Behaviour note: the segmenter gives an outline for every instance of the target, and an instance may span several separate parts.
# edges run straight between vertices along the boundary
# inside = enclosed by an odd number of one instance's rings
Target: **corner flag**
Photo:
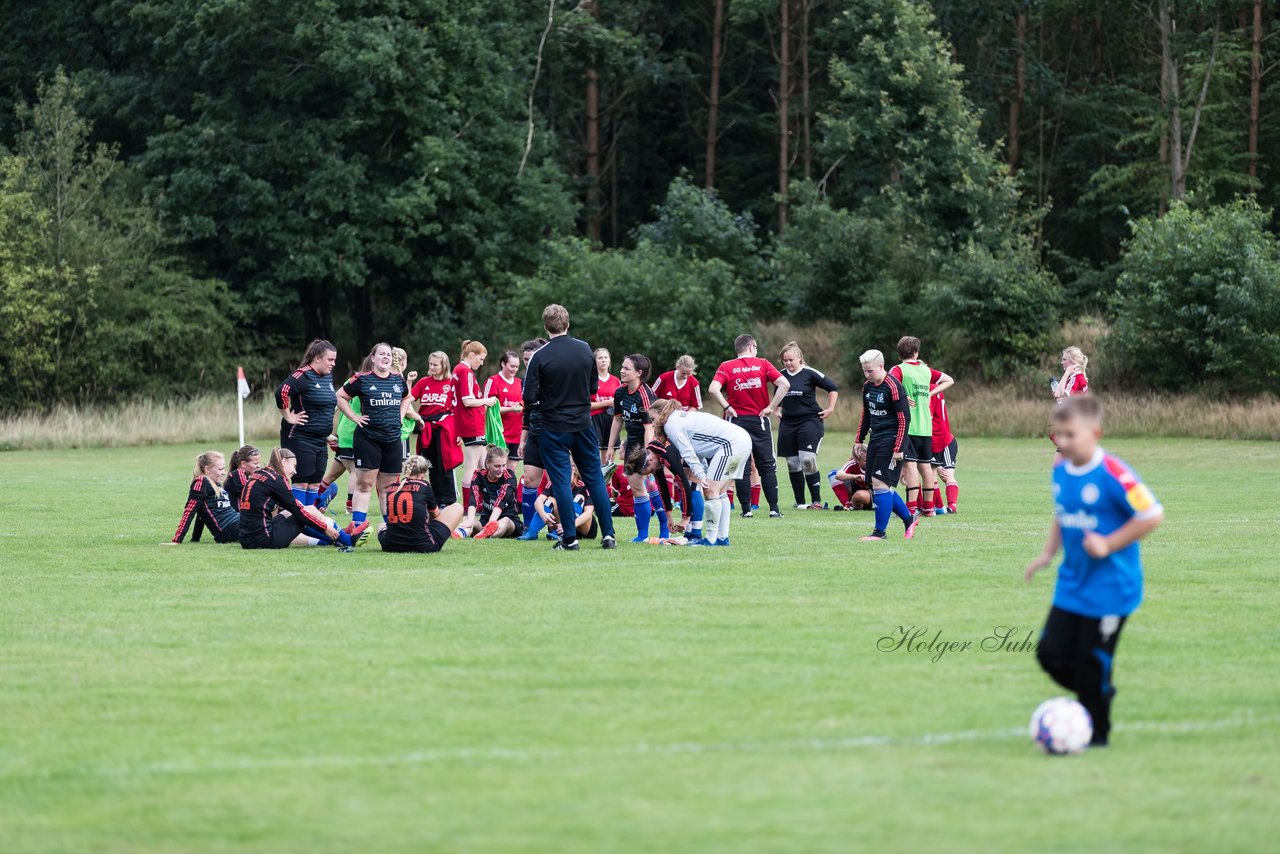
[[[250,393],[250,388],[247,382],[243,366],[237,367],[237,402],[239,425],[239,443],[241,447],[245,444],[244,425],[244,414],[243,401]]]

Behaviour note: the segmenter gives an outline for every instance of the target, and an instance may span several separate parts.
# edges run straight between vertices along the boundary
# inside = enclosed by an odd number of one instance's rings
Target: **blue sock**
[[[653,514],[657,516],[659,523],[659,537],[666,540],[670,535],[668,515],[664,506],[659,492],[654,491],[649,494],[650,505]]]
[[[636,524],[639,538],[647,539],[649,535],[650,518],[652,514],[652,510],[648,496],[634,498],[634,511]]]
[[[304,488],[298,487],[291,487],[291,493],[301,506],[307,506],[307,499],[308,493]]]
[[[343,531],[339,531],[337,539],[334,541],[335,545],[350,546],[354,543],[353,542],[348,534]]]
[[[520,496],[521,510],[524,523],[527,528],[537,516],[535,505],[538,493],[536,489],[530,489],[522,485],[520,488]]]
[[[354,527],[357,527],[367,520],[367,512],[363,511],[352,511],[352,523]]]
[[[521,539],[536,540],[539,534],[546,526],[545,520],[539,515],[535,513],[533,517],[529,522]]]
[[[894,510],[894,497],[901,501],[897,493],[885,490],[874,493],[874,504],[875,528],[876,532],[884,533],[887,529],[887,525]]]
[[[705,506],[704,498],[699,490],[693,490],[688,501],[690,511],[690,515],[692,522],[697,523],[699,527],[704,518]]]
[[[303,503],[306,506],[314,506],[317,502],[320,493],[319,490],[313,487],[308,489],[306,492],[306,497]]]
[[[910,525],[912,516],[903,498],[895,491],[890,493],[892,497],[892,512],[902,519],[905,525]]]
[[[388,524],[388,518],[387,514],[383,514],[382,516],[382,520],[384,525]]]

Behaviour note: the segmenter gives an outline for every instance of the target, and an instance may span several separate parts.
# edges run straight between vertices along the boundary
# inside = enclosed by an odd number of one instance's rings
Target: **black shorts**
[[[522,461],[519,448],[519,440],[513,441],[507,440],[508,458],[510,462],[518,462]]]
[[[867,449],[867,462],[864,470],[870,483],[873,478],[892,488],[897,488],[904,464],[903,460],[895,460],[892,443],[871,443]]]
[[[303,521],[291,515],[280,515],[274,517],[267,523],[268,531],[264,534],[259,528],[251,532],[242,532],[240,539],[241,546],[246,549],[281,549],[289,547],[297,536],[303,533]]]
[[[345,462],[350,462],[354,461],[354,449],[351,447],[341,447],[340,445],[335,454],[335,459]]]
[[[777,457],[797,457],[803,451],[818,454],[825,431],[824,421],[815,416],[810,418],[792,421],[784,420],[780,423],[777,444]]]
[[[388,440],[379,440],[370,436],[361,429],[356,429],[353,440],[354,464],[357,469],[368,470],[376,469],[385,474],[400,475],[403,465],[403,447],[398,435]]]
[[[592,422],[596,430],[599,439],[598,443],[600,450],[607,450],[609,437],[612,427],[613,415],[610,409],[604,409],[591,416]]]
[[[292,481],[301,484],[321,483],[328,468],[328,446],[322,439],[319,443],[295,437],[281,440],[281,447],[291,451],[295,454],[297,461],[296,471]]]
[[[932,442],[932,436],[921,436],[907,435],[904,439],[902,450],[906,462],[932,463],[933,459]]]
[[[388,543],[387,529],[383,529],[378,532],[378,540],[383,551],[402,553],[435,553],[441,551],[443,547],[452,537],[452,533],[445,524],[436,520],[430,520],[427,525],[427,532],[417,541],[409,544],[398,542]]]
[[[466,437],[462,437],[462,442],[465,447],[487,446],[487,441],[485,435],[480,436]]]
[[[941,452],[935,452],[933,456],[933,465],[942,468],[952,470],[956,469],[956,461],[958,448],[957,441],[953,436],[952,440]]]
[[[748,432],[752,442],[752,450],[751,455],[754,460],[757,472],[762,475],[776,471],[776,458],[774,453],[771,421],[767,416],[735,416],[730,421]],[[742,476],[747,477],[749,473],[749,466]]]
[[[540,447],[538,434],[531,432],[525,442],[524,447],[523,461],[526,468],[533,467],[540,469],[544,468],[543,461],[540,452]]]

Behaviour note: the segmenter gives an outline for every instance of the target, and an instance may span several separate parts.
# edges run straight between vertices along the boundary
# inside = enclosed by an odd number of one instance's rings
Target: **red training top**
[[[486,407],[481,406],[469,407],[463,403],[463,398],[468,397],[479,398],[483,397],[474,373],[465,362],[461,362],[453,369],[455,397],[455,432],[457,436],[465,438],[485,436]]]
[[[486,382],[484,396],[496,397],[502,407],[522,405],[523,401],[522,380],[518,377],[514,377],[508,382],[500,373],[492,376]],[[502,412],[503,434],[509,448],[513,449],[519,446],[523,423],[522,411]]]
[[[939,393],[930,398],[930,407],[932,422],[932,451],[937,454],[945,450],[954,438],[949,422],[949,413],[943,393]]]
[[[457,402],[454,392],[454,377],[448,374],[444,379],[438,379],[428,376],[420,378],[411,389],[411,396],[419,402],[419,413],[425,420],[432,421],[449,414],[455,410]]]
[[[700,384],[696,376],[690,375],[682,385],[678,382],[676,370],[672,370],[662,374],[653,385],[652,389],[657,399],[668,399],[677,401],[684,410],[697,410],[702,408],[702,399],[700,391]]]
[[[781,373],[767,360],[756,357],[739,357],[721,364],[715,374],[713,380],[721,383],[725,398],[738,416],[758,416],[769,405],[772,396],[767,385],[781,378]]]

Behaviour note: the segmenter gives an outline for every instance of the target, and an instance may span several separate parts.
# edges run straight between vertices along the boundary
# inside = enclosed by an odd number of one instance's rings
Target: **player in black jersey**
[[[871,481],[875,514],[875,530],[862,541],[884,540],[887,536],[886,529],[890,516],[896,514],[904,521],[906,539],[913,538],[919,517],[911,514],[896,489],[903,467],[903,448],[909,421],[909,403],[903,384],[885,370],[883,354],[877,350],[870,350],[861,355],[862,368],[866,379],[863,388],[863,412],[856,439],[855,453],[861,451],[866,453],[866,475]]]
[[[296,459],[292,451],[278,447],[272,452],[268,466],[253,473],[246,481],[239,504],[239,542],[244,549],[278,549],[294,546],[336,545],[346,551],[367,540],[367,524],[341,530],[318,509],[301,505],[292,494],[289,484],[296,467]]]
[[[276,389],[275,400],[281,414],[280,445],[294,452],[298,461],[298,477],[291,488],[303,507],[314,504],[328,465],[328,437],[331,431],[336,402],[332,375],[336,359],[336,347],[326,340],[316,339],[310,343],[299,367]]]
[[[261,466],[260,450],[253,445],[245,445],[233,452],[227,467],[228,471],[223,487],[227,492],[233,508],[237,508],[243,487],[248,477]]]
[[[197,457],[189,494],[175,535],[166,545],[181,544],[194,520],[196,527],[192,535],[192,542],[199,542],[203,526],[208,527],[217,543],[235,542],[238,538],[239,516],[226,491],[219,485],[224,475],[224,456],[216,451],[207,451]]]
[[[443,507],[438,506],[434,492],[428,481],[429,465],[424,456],[412,455],[404,463],[401,482],[388,494],[388,522],[379,529],[378,538],[383,550],[389,552],[405,552],[432,553],[440,551],[463,519],[463,507],[456,503]]]
[[[488,445],[486,452],[484,468],[476,470],[471,479],[471,496],[461,528],[466,535],[481,539],[517,537],[524,531],[517,496],[517,480],[508,468],[508,451],[500,446]]]
[[[780,357],[784,367],[783,375],[791,384],[778,409],[780,420],[776,455],[786,460],[795,499],[795,509],[825,509],[821,499],[821,481],[817,457],[825,430],[824,421],[835,411],[840,389],[828,376],[805,364],[802,349],[792,340],[781,350]],[[817,388],[827,392],[827,407],[819,407],[816,394]],[[806,482],[810,493],[810,503],[805,502]]]
[[[624,461],[631,458],[637,450],[645,448],[653,438],[652,420],[649,411],[656,399],[646,382],[651,366],[650,359],[640,354],[631,354],[623,360],[619,375],[622,384],[614,393],[614,417],[608,444],[608,459],[615,462],[621,434],[625,431],[625,443],[622,448]],[[626,475],[632,492],[637,535],[631,542],[648,542],[651,516],[657,515],[659,522],[659,538],[670,539],[669,520],[655,479],[635,471],[627,471]]]
[[[337,395],[337,408],[356,425],[352,442],[356,474],[352,506],[352,522],[358,525],[366,521],[372,493],[376,486],[380,511],[386,521],[386,492],[398,482],[402,466],[401,423],[406,416],[421,421],[404,377],[392,371],[392,347],[384,342],[375,345],[370,355],[372,370],[366,373],[358,373],[347,381]],[[357,414],[349,405],[354,398],[360,401],[361,410]]]
[[[598,526],[595,516],[594,503],[582,479],[575,463],[571,463],[572,481],[570,490],[574,506],[574,528],[579,539],[594,540],[598,533]],[[522,540],[536,540],[542,531],[546,530],[549,539],[562,540],[563,526],[554,495],[548,489],[535,500],[535,516],[532,522],[518,538]]]
[[[644,475],[652,475],[656,481],[661,498],[666,505],[674,508],[675,497],[668,485],[668,472],[678,488],[682,507],[681,533],[691,542],[701,541],[705,509],[704,499],[700,487],[693,484],[690,479],[692,474],[675,444],[656,436],[645,448],[642,457],[640,451],[634,451],[632,457],[628,459],[627,469],[637,471]],[[652,418],[656,405],[663,401],[655,401],[655,407],[651,407],[650,414]],[[677,533],[676,525],[671,525],[673,535]]]

